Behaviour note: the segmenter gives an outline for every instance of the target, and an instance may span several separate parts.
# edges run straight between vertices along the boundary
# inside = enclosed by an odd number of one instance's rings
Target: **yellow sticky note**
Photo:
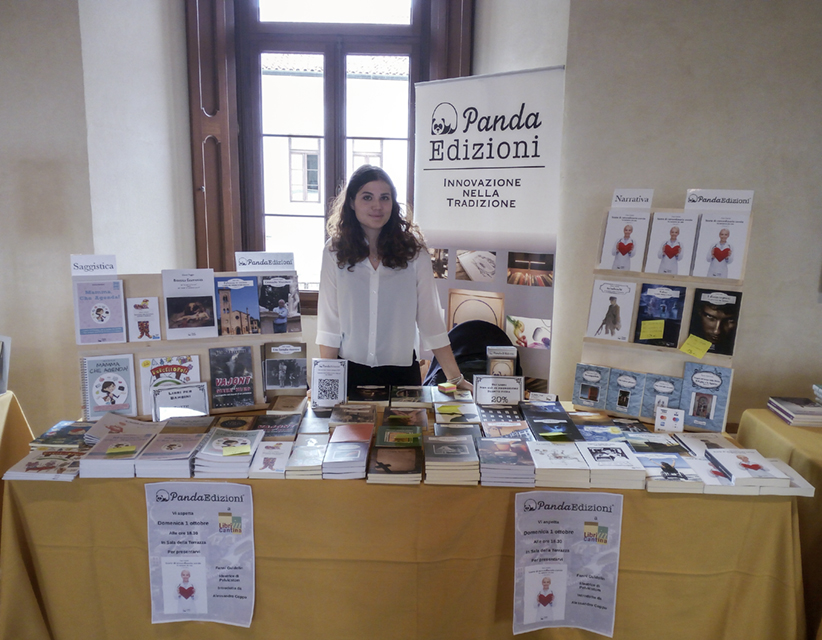
[[[251,452],[250,445],[244,445],[228,447],[224,447],[222,450],[222,456],[245,455],[249,455]]]
[[[641,322],[640,339],[641,340],[662,339],[664,331],[664,320],[647,320]]]
[[[694,335],[690,334],[689,336],[679,349],[687,354],[701,359],[708,351],[711,345],[709,341],[705,340]]]
[[[137,448],[133,445],[122,444],[118,444],[110,447],[106,451],[106,455],[118,455],[135,453]]]

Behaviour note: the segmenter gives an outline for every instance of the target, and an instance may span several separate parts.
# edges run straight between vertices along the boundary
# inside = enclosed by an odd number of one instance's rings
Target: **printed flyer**
[[[515,583],[514,590],[513,633],[518,634],[544,628],[561,627],[579,628],[613,638],[622,518],[622,494],[533,491],[516,494]]]
[[[187,621],[210,621],[249,628],[252,620],[255,596],[255,559],[253,529],[253,506],[250,486],[224,482],[213,483],[164,482],[146,484],[152,623]]]

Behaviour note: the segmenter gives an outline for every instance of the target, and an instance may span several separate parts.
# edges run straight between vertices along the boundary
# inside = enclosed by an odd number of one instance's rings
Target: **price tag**
[[[644,340],[659,339],[663,338],[664,332],[664,320],[646,320],[641,322],[640,340]]]
[[[689,336],[680,348],[680,350],[691,356],[701,359],[708,351],[711,345],[709,341],[705,340],[694,335],[690,334]]]
[[[474,375],[474,394],[476,403],[484,405],[511,405],[516,404],[523,398],[524,388],[524,377],[518,376]]]

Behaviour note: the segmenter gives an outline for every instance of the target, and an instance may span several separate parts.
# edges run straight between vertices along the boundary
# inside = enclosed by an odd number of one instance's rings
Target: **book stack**
[[[759,454],[756,450],[735,448],[731,449],[707,449],[705,453],[706,459],[711,461],[735,486],[750,486],[757,487],[759,493],[762,487],[778,487],[789,488],[791,484],[791,478]]]
[[[469,436],[429,436],[424,439],[425,479],[425,484],[456,485],[476,485],[480,478],[479,461],[473,438]]]
[[[536,441],[527,443],[535,465],[535,486],[542,487],[557,487],[586,488],[590,487],[590,470],[575,443],[571,442],[554,442]]]
[[[781,460],[774,458],[769,458],[766,460],[777,469],[789,476],[791,482],[789,487],[760,487],[760,495],[782,495],[808,497],[813,497],[815,493],[815,487],[811,484],[787,463]]]
[[[298,435],[329,435],[328,416],[320,416],[308,407],[301,420]]]
[[[390,392],[390,406],[400,408],[425,408],[433,408],[432,387],[428,386],[392,386]]]
[[[676,453],[637,453],[637,457],[646,469],[646,489],[650,492],[677,493],[704,493],[704,483],[698,474],[690,466],[685,458]]]
[[[89,477],[102,478],[133,478],[135,474],[135,461],[143,450],[155,436],[153,433],[110,433],[102,437],[80,460],[80,476],[85,478]]]
[[[692,457],[688,459],[688,464],[697,474],[704,484],[703,493],[714,495],[759,495],[759,487],[754,486],[736,485],[717,467],[709,459]]]
[[[105,435],[128,434],[143,434],[154,435],[160,432],[165,426],[165,422],[147,422],[125,417],[121,415],[112,413],[108,413],[99,419],[88,429],[84,435],[84,442],[89,446],[95,446]]]
[[[817,427],[822,426],[822,403],[810,399],[798,397],[770,397],[767,405],[769,409],[778,415],[790,425],[797,426]]]
[[[640,489],[644,489],[646,473],[645,468],[630,448],[625,442],[613,441],[604,442],[596,441],[591,442],[587,441],[575,443],[590,469],[591,488]]]
[[[294,443],[287,441],[268,441],[263,440],[258,447],[251,464],[248,475],[249,478],[279,479],[284,479],[286,468]]]
[[[382,407],[388,406],[390,398],[390,387],[386,385],[357,385],[348,390],[347,404],[370,404]]]
[[[322,480],[322,464],[326,450],[327,444],[307,444],[303,445],[295,443],[286,466],[286,479],[299,479]]]
[[[481,438],[478,442],[478,455],[480,463],[480,470],[481,484],[491,486],[512,486],[531,487],[535,486],[535,466],[526,441],[501,438]]]
[[[263,441],[267,442],[284,441],[294,441],[298,435],[302,416],[299,414],[285,414],[273,415],[259,415],[255,424],[255,429],[260,430],[264,432]]]
[[[815,398],[816,402],[821,403],[822,405],[822,384],[813,384],[812,388],[813,388]]]
[[[195,456],[194,477],[199,478],[248,478],[249,468],[257,448],[264,435],[263,430],[239,431],[215,427],[209,434]]]
[[[477,423],[450,423],[446,424],[434,424],[434,435],[439,436],[456,436],[469,435],[476,441],[484,436],[481,429],[481,425]]]
[[[357,424],[374,426],[376,421],[376,406],[371,404],[337,404],[332,409],[331,414],[328,420],[328,429],[329,433],[333,433],[337,426],[345,424],[352,425]]]
[[[198,447],[205,437],[205,434],[188,434],[166,433],[160,432],[146,447],[135,461],[135,475],[139,478],[190,478],[192,471],[192,462]]]
[[[90,422],[60,421],[50,428],[45,432],[34,439],[29,445],[31,449],[40,449],[44,450],[51,449],[72,450],[76,451],[87,446],[84,440],[84,436],[94,423]]]
[[[305,411],[307,407],[307,396],[301,395],[277,395],[265,413],[271,415],[297,414],[301,416]]]
[[[456,387],[452,390],[447,392],[442,390],[437,386],[429,386],[430,391],[433,404],[442,403],[473,403],[474,401],[472,392],[469,390],[457,389]]]
[[[382,425],[395,426],[415,426],[420,427],[422,431],[428,430],[428,421],[427,410],[423,408],[399,408],[390,406],[385,409],[383,414]]]
[[[706,449],[715,449],[738,448],[735,442],[721,433],[678,433],[673,436],[687,448],[689,455],[698,458],[704,459]]]
[[[8,469],[3,476],[3,480],[38,480],[71,481],[79,474],[79,462],[85,454],[75,450],[47,449],[49,450],[32,450],[20,461]]]
[[[464,403],[447,402],[443,403],[434,403],[435,418],[435,422],[440,424],[459,423],[474,423],[479,424],[480,422],[478,409],[474,403]]]
[[[422,479],[423,462],[422,449],[422,429],[418,426],[393,426],[383,425],[378,428],[375,443],[370,452],[370,457],[367,474],[367,482],[379,484],[419,484]]]
[[[562,407],[559,402],[537,401],[520,401],[519,410],[537,440],[552,442],[571,442],[583,439],[577,427]]]
[[[636,454],[645,453],[673,454],[684,455],[690,455],[690,451],[679,441],[672,434],[649,432],[622,432],[625,440]]]
[[[373,425],[340,425],[334,431],[326,448],[322,464],[322,479],[358,479],[365,478],[368,454],[373,433]]]

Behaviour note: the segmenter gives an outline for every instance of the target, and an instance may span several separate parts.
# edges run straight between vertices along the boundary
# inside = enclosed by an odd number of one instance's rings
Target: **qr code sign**
[[[340,381],[337,379],[320,379],[318,383],[316,391],[318,400],[328,400],[337,399],[339,396],[339,385]]]

